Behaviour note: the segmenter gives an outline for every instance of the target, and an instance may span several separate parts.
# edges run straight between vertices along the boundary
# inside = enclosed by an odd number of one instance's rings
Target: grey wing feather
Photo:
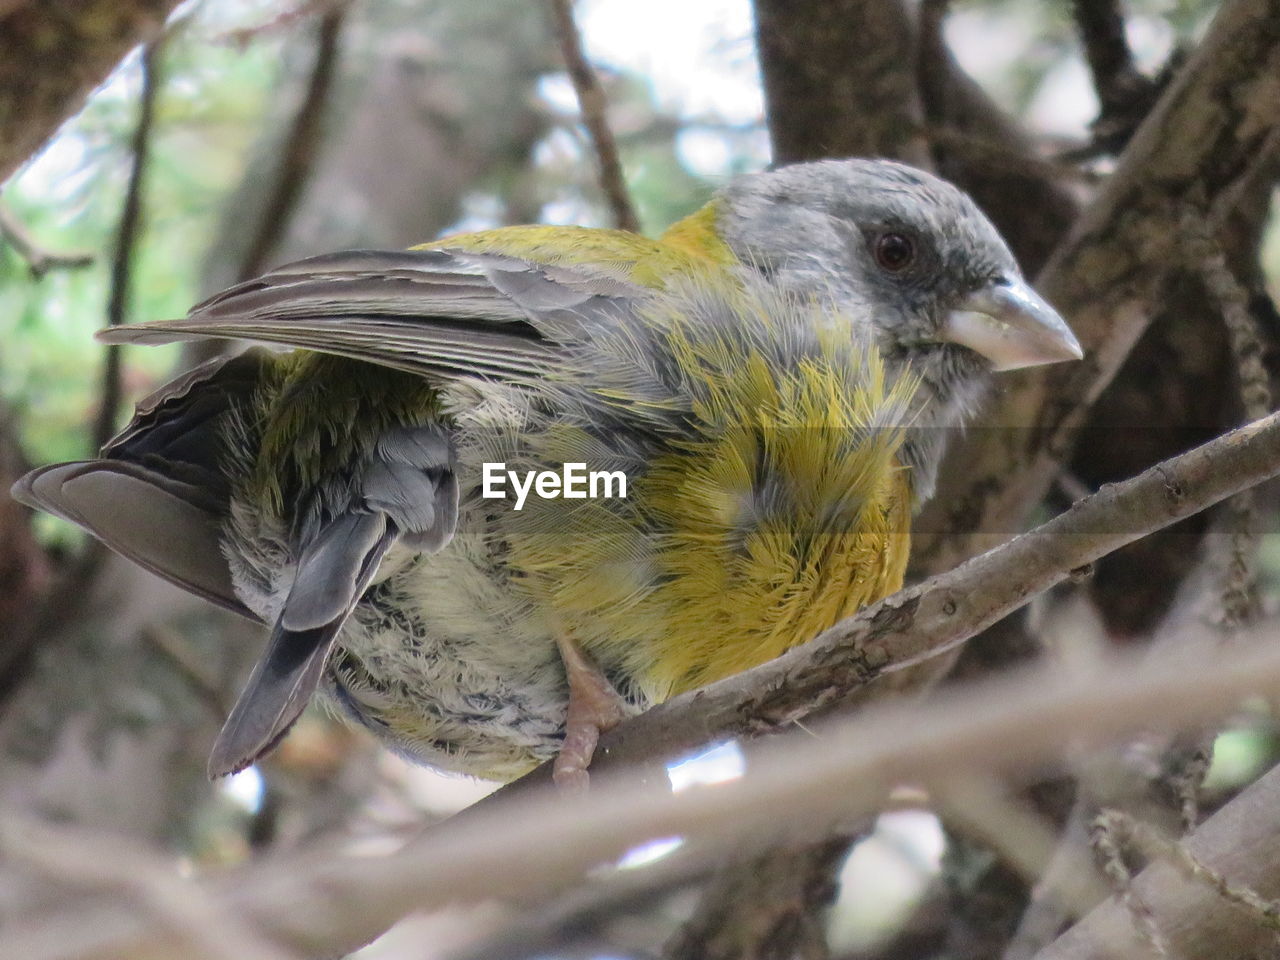
[[[220,551],[222,524],[229,508],[229,489],[219,461],[221,419],[235,403],[247,401],[257,382],[263,355],[255,350],[237,356],[217,358],[183,375],[140,403],[131,422],[103,448],[102,459],[51,465],[31,472],[13,485],[14,498],[77,524],[117,552],[172,583],[246,617],[258,619],[235,595],[228,566]]]
[[[220,733],[209,758],[207,770],[210,779],[239,772],[269,752],[288,731],[306,706],[322,675],[326,658],[341,624],[302,633],[290,633],[277,626],[269,642],[268,653],[260,659]]]
[[[257,619],[236,597],[228,567],[219,550],[222,516],[210,506],[206,491],[135,464],[120,461],[99,460],[58,464],[36,470],[19,480],[12,489],[13,498],[77,524],[123,556],[176,585],[243,616]]]
[[[388,431],[379,438],[377,445],[377,456],[387,462],[416,465],[423,469],[451,467],[454,455],[450,438],[443,430],[433,427],[399,428]]]
[[[345,513],[325,525],[303,552],[297,564],[295,579],[279,619],[279,625],[289,632],[302,632],[322,627],[344,618],[359,597],[356,592],[376,550],[385,551],[388,528],[386,516],[380,513]]]
[[[457,518],[457,490],[452,446],[443,426],[433,425],[390,430],[376,446],[345,503],[329,505],[328,517],[307,536],[295,568],[295,576],[265,654],[244,688],[215,745],[208,767],[211,777],[238,771],[268,752],[299,716],[322,679],[324,665],[341,629],[370,584],[387,550],[400,539],[421,551],[439,550],[452,537]]]
[[[556,342],[579,335],[584,321],[595,313],[649,295],[645,289],[588,267],[548,266],[514,257],[441,249],[397,252],[359,251],[316,257],[290,264],[230,289],[193,308],[186,318],[117,327],[99,333],[99,339],[111,343],[157,343],[207,337],[255,340],[337,354],[423,375],[441,377],[472,376],[517,380],[540,379],[561,355]]]
[[[369,507],[383,511],[396,526],[405,542],[417,549],[429,553],[438,551],[451,540],[457,523],[459,492],[454,468],[454,450],[448,434],[437,425],[399,428],[387,432],[378,442],[375,455],[366,467],[361,484],[362,495]]]

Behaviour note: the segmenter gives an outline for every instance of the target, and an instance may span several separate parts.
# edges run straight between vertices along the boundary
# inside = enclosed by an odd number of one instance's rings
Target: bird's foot
[[[589,785],[588,769],[601,734],[610,731],[631,713],[627,704],[589,656],[569,636],[557,635],[557,642],[568,678],[569,696],[564,741],[553,765],[553,782],[562,790],[572,793],[583,793]]]

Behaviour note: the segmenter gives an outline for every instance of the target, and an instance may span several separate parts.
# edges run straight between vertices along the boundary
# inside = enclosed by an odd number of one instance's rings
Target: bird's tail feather
[[[218,737],[207,765],[210,779],[239,772],[272,750],[301,714],[318,687],[329,654],[342,627],[369,584],[387,550],[398,537],[399,530],[381,513],[346,513],[330,523],[303,553],[297,569],[308,574],[297,579],[274,626],[267,650],[254,669]],[[327,605],[331,605],[332,619],[318,624],[306,622],[315,614],[314,587],[317,581],[327,585]]]
[[[239,772],[272,750],[300,715],[317,687],[329,652],[345,618],[324,628],[302,631],[287,631],[278,623],[272,634],[267,653],[260,659],[222,729],[208,761],[208,773],[211,779]]]

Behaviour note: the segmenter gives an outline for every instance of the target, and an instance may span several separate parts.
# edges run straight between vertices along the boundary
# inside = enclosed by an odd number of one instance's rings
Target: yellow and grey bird
[[[113,329],[100,336],[115,344],[226,337],[295,348],[284,353],[260,347],[192,369],[140,404],[133,421],[92,460],[42,467],[17,483],[15,497],[77,523],[123,555],[192,592],[271,626],[269,643],[224,727],[209,762],[212,776],[239,770],[271,750],[317,691],[398,751],[444,769],[507,780],[554,756],[561,782],[580,783],[599,732],[629,712],[768,660],[902,585],[913,509],[930,494],[945,435],[975,407],[991,371],[1078,358],[1082,351],[1063,320],[1027,286],[998,232],[963,193],[930,175],[886,160],[805,163],[738,178],[656,241],[618,230],[519,226],[456,236],[405,252],[357,251],[310,258],[236,286],[195,307],[186,318]]]

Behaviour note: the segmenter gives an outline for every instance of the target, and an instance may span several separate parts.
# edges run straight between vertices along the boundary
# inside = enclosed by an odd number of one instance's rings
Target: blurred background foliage
[[[480,4],[383,0],[359,5],[344,32],[338,85],[328,109],[328,133],[311,183],[321,183],[340,165],[356,188],[298,208],[300,239],[285,242],[276,261],[330,247],[423,242],[443,233],[526,220],[602,224],[605,216],[595,194],[591,161],[576,126],[576,104],[536,5],[495,0]],[[194,3],[179,11],[162,55],[163,71],[128,311],[129,321],[182,314],[197,298],[233,279],[230,264],[253,224],[250,213],[272,187],[271,169],[314,51],[309,17],[279,21],[280,5],[266,0],[237,0],[227,3]],[[24,448],[35,461],[86,456],[86,424],[93,415],[101,353],[91,334],[104,323],[111,258],[127,176],[141,80],[140,53],[135,51],[45,149],[5,186],[1,203],[44,249],[94,253],[92,266],[34,276],[9,244],[0,245],[0,392],[19,414]],[[719,179],[767,160],[754,63],[732,64],[756,113],[745,117],[739,104],[723,109],[676,86],[697,72],[665,75],[661,84],[622,63],[608,76],[614,126],[621,141],[631,186],[645,228],[654,232],[705,200]],[[385,83],[388,71],[416,81],[406,110],[430,121],[464,157],[403,142],[392,166],[384,154],[398,146],[350,129],[377,125],[376,118],[349,114],[352,107],[370,111],[369,87]],[[127,351],[125,384],[135,399],[165,377],[177,361],[176,349]],[[398,201],[378,210],[376,190],[360,191],[360,174],[394,181]],[[624,4],[588,4],[584,27],[626,15]],[[710,42],[740,48],[721,60],[750,58],[746,32]],[[444,193],[438,184],[457,182],[457,174],[430,165],[470,166],[462,191]],[[736,19],[747,31],[745,2]]]

